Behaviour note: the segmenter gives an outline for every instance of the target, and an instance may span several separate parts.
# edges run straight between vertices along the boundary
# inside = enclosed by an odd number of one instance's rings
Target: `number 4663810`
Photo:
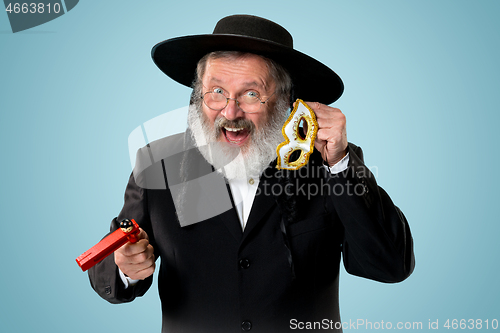
[[[7,13],[14,13],[16,14],[21,13],[25,14],[29,13],[34,14],[36,13],[41,14],[45,12],[50,13],[59,13],[61,10],[61,5],[57,2],[52,4],[36,3],[9,3],[6,8]]]
[[[487,320],[476,319],[478,320],[470,319],[469,320],[463,319],[460,320],[456,319],[452,320],[448,319],[443,326],[448,329],[474,329],[478,330],[483,329],[498,329],[499,325],[498,320],[494,319],[490,321],[486,319]]]

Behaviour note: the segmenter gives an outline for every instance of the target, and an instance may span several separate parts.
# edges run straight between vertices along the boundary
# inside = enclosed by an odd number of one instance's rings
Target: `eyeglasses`
[[[263,111],[262,105],[266,103],[275,93],[271,94],[264,102],[260,99],[255,91],[250,91],[241,96],[237,98],[229,98],[224,95],[224,91],[221,89],[216,89],[213,91],[207,92],[201,97],[208,108],[215,111],[220,111],[224,109],[228,104],[230,100],[234,100],[236,104],[243,112],[248,113],[257,113]]]

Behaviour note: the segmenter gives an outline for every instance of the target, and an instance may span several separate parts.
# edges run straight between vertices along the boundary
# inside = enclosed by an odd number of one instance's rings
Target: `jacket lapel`
[[[229,231],[238,242],[240,242],[242,238],[243,232],[241,228],[240,220],[239,219],[236,210],[232,194],[230,188],[229,184],[226,183],[227,190],[231,199],[232,209],[218,216],[220,220],[222,220],[225,225]]]
[[[280,191],[276,187],[278,180],[274,174],[277,170],[273,167],[268,167],[260,178],[259,185],[249,216],[243,235],[242,242],[246,238],[257,225],[262,221],[264,217],[276,204],[275,196],[273,195],[273,191]]]

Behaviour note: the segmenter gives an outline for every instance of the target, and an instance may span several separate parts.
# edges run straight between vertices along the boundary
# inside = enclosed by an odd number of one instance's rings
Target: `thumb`
[[[149,241],[149,238],[147,233],[141,228],[139,228],[140,231],[137,237],[139,239],[137,240],[145,239]]]

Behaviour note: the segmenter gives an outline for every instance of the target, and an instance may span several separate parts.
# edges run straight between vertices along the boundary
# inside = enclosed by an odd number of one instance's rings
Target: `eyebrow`
[[[261,84],[256,81],[247,81],[249,82],[244,82],[243,85],[246,88],[255,87],[259,88],[263,88],[263,89],[266,93],[268,89],[268,87],[264,82]],[[225,83],[221,80],[217,78],[212,76],[209,80],[210,83],[224,84]]]

